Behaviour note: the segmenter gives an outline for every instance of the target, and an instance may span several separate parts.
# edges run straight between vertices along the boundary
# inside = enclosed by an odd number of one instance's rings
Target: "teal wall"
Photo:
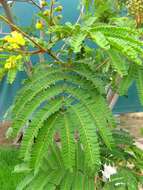
[[[13,85],[10,85],[6,83],[6,78],[4,78],[0,85],[0,120],[2,119],[4,114],[10,105],[11,105],[17,91],[20,88],[22,79],[26,76],[25,75],[24,73],[19,73],[16,80]],[[139,111],[143,110],[141,106],[137,97],[135,86],[132,86],[130,90],[129,89],[128,97],[121,97],[117,103],[115,108],[114,111],[115,112],[117,113],[122,112],[130,112]],[[24,26],[26,26],[30,24],[31,22],[31,16],[35,17],[35,14],[37,10],[33,8],[30,4],[20,3],[16,3],[13,8],[13,13],[19,18],[18,20],[18,24]],[[78,0],[61,0],[62,5],[63,3],[64,9],[63,11],[64,17],[63,23],[64,22],[68,21],[73,22],[77,19],[78,15],[78,11],[77,6]],[[5,31],[8,31],[8,29],[9,28],[5,27]],[[2,12],[2,10],[0,7],[0,12]],[[74,11],[74,15],[73,13]]]

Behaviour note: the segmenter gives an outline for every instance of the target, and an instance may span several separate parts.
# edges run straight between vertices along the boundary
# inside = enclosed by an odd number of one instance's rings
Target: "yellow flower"
[[[9,43],[9,49],[16,49],[20,47],[18,46],[24,46],[25,44],[25,40],[23,36],[21,35],[23,34],[18,33],[20,32],[15,31],[11,32],[11,35],[6,36],[4,39],[5,41]]]
[[[16,66],[17,61],[19,61],[23,58],[22,57],[21,55],[16,56],[15,55],[11,56],[6,60],[6,62],[4,68],[9,70],[10,69],[17,67]]]
[[[22,55],[18,55],[18,57],[17,55],[15,59],[19,61],[20,60],[22,59]]]
[[[4,68],[7,69],[11,69],[11,63],[7,62],[6,63]]]
[[[12,38],[15,39],[15,43],[20,44],[18,45],[24,46],[25,44],[25,40],[22,34],[17,32],[18,31],[13,31],[12,33],[11,31]]]
[[[14,56],[10,56],[6,61],[6,63],[4,67],[6,68],[4,69],[10,69],[15,67],[16,66],[16,62],[14,58],[16,58]]]
[[[5,37],[4,40],[9,43],[15,43],[15,39],[14,39],[9,35]]]
[[[14,43],[10,44],[7,48],[10,50],[14,49],[18,49],[20,46],[17,44]]]

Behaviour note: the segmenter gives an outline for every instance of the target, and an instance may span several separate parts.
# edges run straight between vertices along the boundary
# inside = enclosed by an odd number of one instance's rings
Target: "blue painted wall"
[[[0,120],[2,120],[4,114],[8,108],[12,103],[13,99],[14,98],[17,91],[20,87],[21,82],[25,75],[24,73],[19,73],[16,80],[13,85],[8,85],[6,82],[6,78],[4,79],[3,80],[0,85]],[[122,112],[127,112],[142,111],[143,109],[140,105],[139,101],[137,97],[135,86],[132,86],[130,90],[129,91],[128,97],[121,97],[117,103],[115,108],[114,111],[115,112],[117,113]],[[23,3],[16,3],[13,8],[13,14],[17,15],[18,19],[18,24],[24,26],[28,26],[31,22],[31,17],[35,17],[35,14],[37,11],[38,10],[29,4]],[[78,11],[77,6],[78,0],[61,0],[62,5],[63,3],[64,9],[63,11],[64,17],[63,23],[64,22],[68,21],[73,22],[77,19],[78,15]],[[8,31],[8,27],[5,27],[5,31]],[[2,8],[0,8],[0,13],[2,12]],[[73,13],[74,11],[74,15]]]

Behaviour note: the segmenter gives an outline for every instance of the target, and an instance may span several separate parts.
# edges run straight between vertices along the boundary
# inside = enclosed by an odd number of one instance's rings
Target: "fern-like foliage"
[[[75,142],[75,133],[78,132],[86,154],[86,161],[89,168],[94,170],[94,169],[99,167],[100,163],[99,142],[98,144],[97,133],[98,130],[105,143],[110,149],[113,145],[113,138],[110,129],[114,124],[114,120],[104,97],[98,85],[96,75],[85,65],[78,66],[74,65],[68,69],[54,66],[50,67],[44,66],[40,67],[33,75],[33,80],[27,81],[25,86],[20,92],[13,109],[13,115],[14,119],[13,126],[13,135],[16,135],[17,133],[27,121],[32,114],[33,116],[32,122],[25,133],[21,148],[21,155],[25,161],[31,159],[31,164],[37,174],[41,162],[50,143],[54,137],[54,134],[57,130],[61,136],[62,150],[65,166],[72,171],[74,166]],[[105,115],[104,119],[101,115]],[[36,143],[34,143],[34,139],[36,139]]]
[[[139,98],[141,104],[143,105],[143,77],[142,79],[143,75],[143,67],[141,66],[137,66],[133,64],[130,68],[127,76],[124,76],[122,81],[121,82],[119,86],[119,94],[122,95],[126,95],[128,91],[129,88],[133,82],[137,85],[136,86]]]
[[[126,27],[120,27],[92,22],[89,24],[75,25],[69,24],[61,25],[57,25],[50,27],[48,33],[55,39],[59,39],[62,35],[67,42],[69,58],[64,61],[57,61],[50,63],[36,65],[31,77],[25,81],[25,85],[20,91],[14,103],[13,112],[13,137],[16,137],[17,133],[21,130],[31,117],[32,121],[29,126],[25,131],[21,146],[21,150],[20,155],[29,166],[32,172],[17,189],[37,190],[49,189],[74,190],[83,189],[90,190],[94,189],[94,177],[101,169],[105,160],[111,160],[121,159],[118,156],[121,149],[117,149],[114,136],[110,130],[116,125],[111,111],[106,100],[106,89],[109,84],[109,78],[112,77],[114,82],[114,76],[118,76],[122,79],[122,83],[119,87],[114,84],[112,85],[123,94],[127,91],[133,80],[135,80],[141,101],[143,102],[143,86],[142,73],[143,43],[139,38],[139,31]],[[102,58],[108,62],[98,62],[95,58],[96,51],[88,45],[88,41],[95,45],[103,54]],[[58,133],[60,140],[59,144],[53,146],[56,132]],[[108,67],[104,72],[100,72],[100,67],[106,63]],[[121,160],[126,157],[124,150]],[[88,1],[84,1],[88,8]],[[103,155],[102,153],[107,151],[107,154]],[[92,53],[92,56],[86,56]]]
[[[124,190],[129,189],[138,190],[138,184],[140,181],[138,173],[142,170],[140,167],[139,161],[142,157],[142,151],[137,148],[134,144],[134,140],[127,132],[118,130],[114,130],[112,131],[116,145],[111,151],[109,151],[102,140],[102,138],[100,142],[100,148],[102,153],[101,158],[102,165],[107,164],[111,165],[116,166],[116,163],[120,163],[119,169],[117,174],[111,176],[110,180],[105,183],[102,172],[96,173],[92,173],[87,167],[86,161],[85,152],[81,143],[79,142],[75,142],[74,147],[75,153],[73,154],[74,166],[71,172],[65,165],[65,159],[63,156],[63,151],[60,147],[60,144],[50,144],[48,153],[46,153],[44,157],[41,165],[39,169],[38,173],[35,173],[33,169],[17,186],[17,190],[28,190],[32,189],[32,190],[36,189],[45,190],[75,190],[79,189],[94,190],[95,188],[100,189],[104,186],[103,190],[113,189],[117,190],[118,189],[122,189]],[[124,163],[125,159],[127,164],[134,165],[134,168],[131,169]],[[100,180],[95,183],[95,177]],[[98,138],[101,139],[100,135],[97,133]],[[19,168],[23,166],[19,165]],[[65,121],[65,118],[62,119]]]
[[[66,169],[62,154],[63,151],[56,145],[51,145],[49,150],[48,155],[44,156],[43,163],[39,170],[39,172],[35,175],[34,176],[32,172],[18,185],[17,190],[29,189],[33,190],[36,189],[45,190],[43,189],[52,190],[59,189],[63,190],[78,189],[87,189],[93,190],[95,189],[94,180],[94,176],[89,172],[88,171],[85,164],[84,153],[82,148],[80,144],[76,144],[75,149],[76,149],[76,153],[73,157],[75,161],[74,167],[72,172]]]

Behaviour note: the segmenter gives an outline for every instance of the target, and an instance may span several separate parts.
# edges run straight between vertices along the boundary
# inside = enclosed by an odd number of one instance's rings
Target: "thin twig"
[[[54,24],[53,23],[53,12],[54,4],[54,0],[51,0],[50,13],[50,25]]]
[[[80,21],[82,17],[84,12],[85,7],[82,3],[80,13],[78,18],[76,22],[77,25]]]
[[[41,6],[37,3],[36,4],[35,0],[31,0],[29,1],[39,9],[42,10]]]
[[[40,53],[39,55],[39,59],[40,63],[45,62],[45,59],[44,54]],[[44,40],[45,34],[46,33],[42,30],[40,30],[40,39]],[[41,10],[42,12],[44,9],[44,8],[42,4],[42,0],[39,0],[39,2]],[[43,19],[42,19],[39,21],[42,22],[43,26],[45,23]]]
[[[4,17],[5,16],[0,15],[0,19],[2,20],[12,27],[14,31],[15,30],[18,31],[20,33],[35,45],[35,46],[44,51],[46,51],[46,49],[45,49],[38,43],[26,33],[19,28],[19,27],[14,24],[9,20]]]
[[[8,50],[2,46],[0,46],[0,49],[4,50],[2,51],[8,53],[8,52],[19,53],[27,55],[35,55],[44,53],[46,52],[42,52],[44,51],[38,49],[38,50],[29,51],[17,49]]]
[[[55,0],[51,0],[50,11],[50,18],[49,25],[52,26],[54,22],[53,15],[54,1]],[[53,42],[52,41],[52,34],[50,32],[49,39],[49,43]]]
[[[107,94],[107,100],[109,104],[110,109],[113,109],[119,97],[119,94],[118,93],[113,91],[111,88],[112,87],[110,87]],[[122,79],[120,76],[117,76],[116,81],[115,82],[117,86],[119,85]]]
[[[108,63],[109,59],[110,58],[108,58],[104,60],[101,64],[97,65],[96,70],[95,68],[96,71],[102,67],[104,65]]]
[[[7,19],[3,16],[1,14],[0,17],[1,21],[2,20],[12,27],[12,28],[20,33],[30,41],[38,48],[43,52],[48,53],[52,58],[61,63],[63,63],[63,61],[58,58],[50,49],[46,49],[38,43],[26,33],[19,28],[19,27],[12,23]]]

